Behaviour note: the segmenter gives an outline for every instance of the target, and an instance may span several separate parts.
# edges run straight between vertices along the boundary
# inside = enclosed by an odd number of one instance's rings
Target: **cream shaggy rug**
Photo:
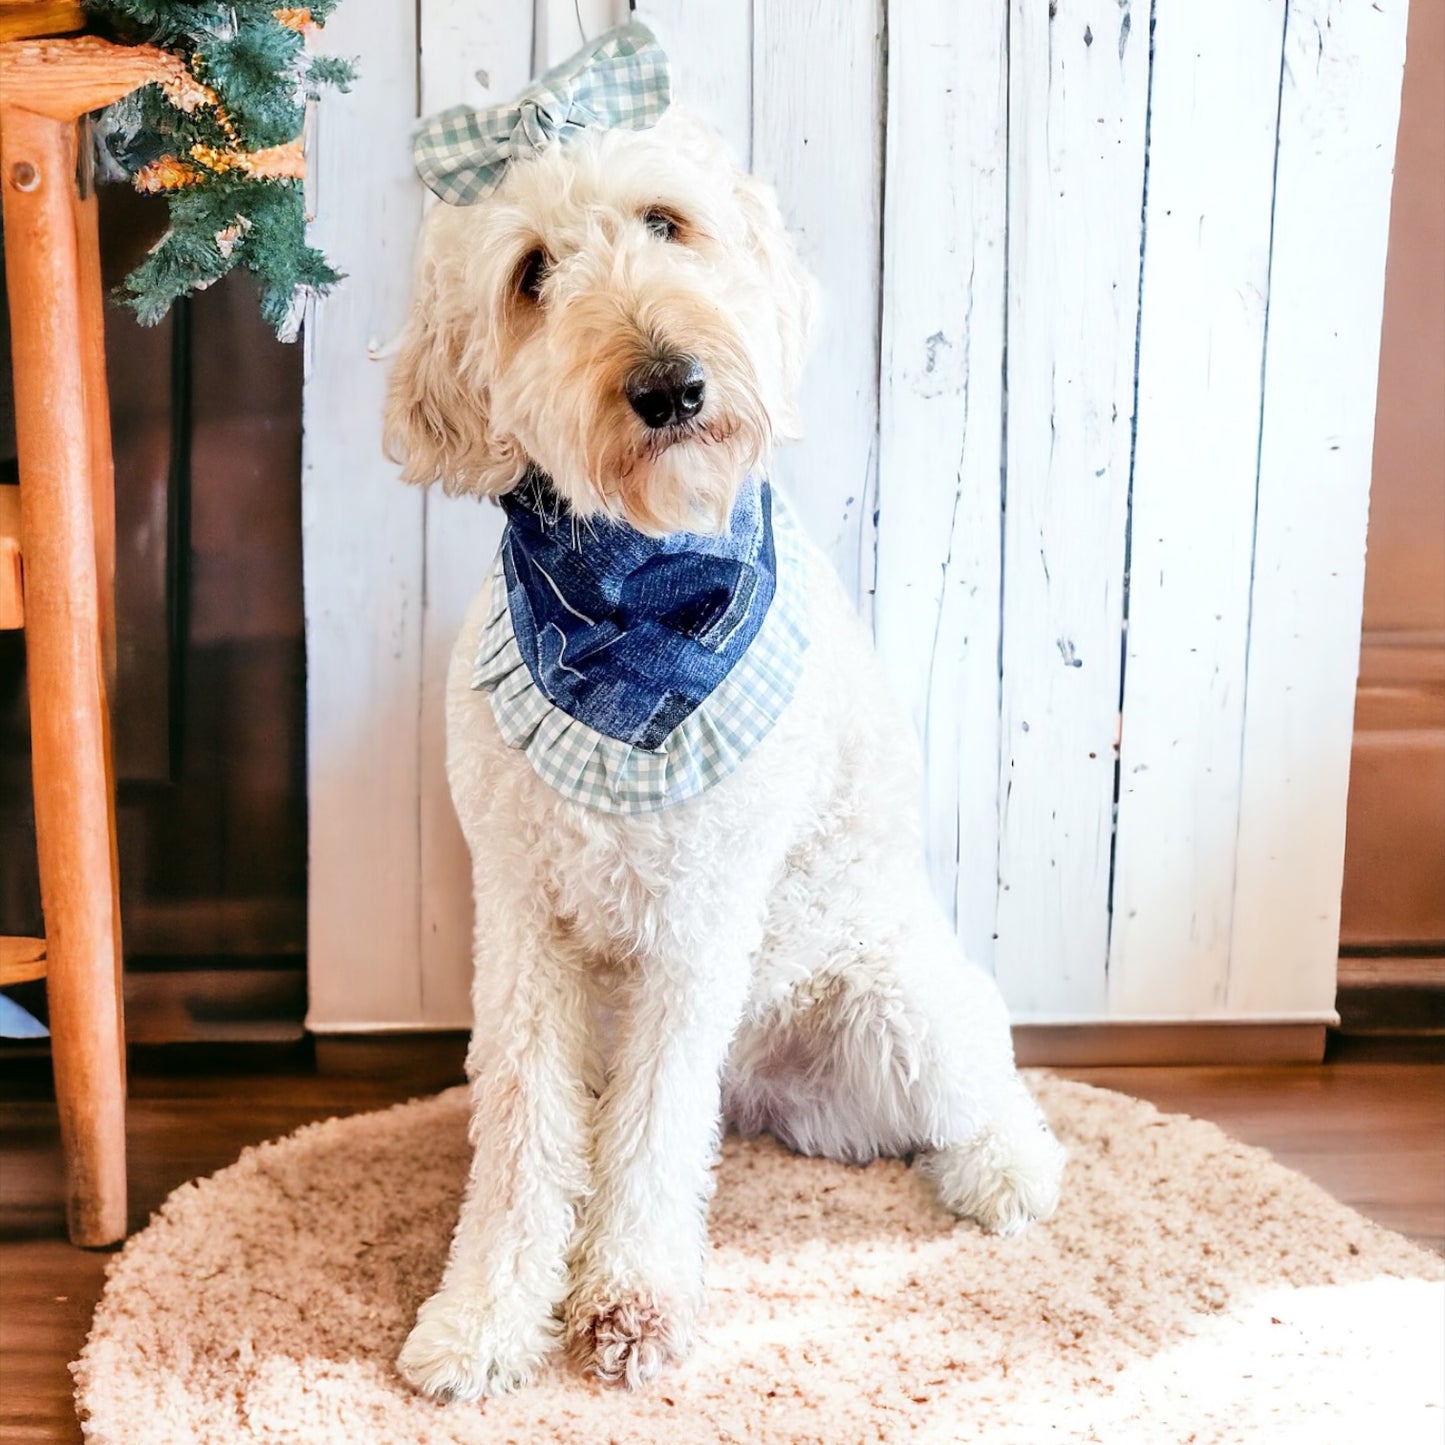
[[[1072,1157],[1059,1216],[1015,1240],[999,1241],[942,1214],[919,1178],[891,1160],[861,1169],[794,1157],[769,1140],[726,1140],[713,1209],[709,1307],[694,1356],[637,1396],[597,1386],[560,1363],[534,1388],[483,1404],[432,1405],[410,1395],[390,1368],[417,1306],[438,1282],[467,1164],[462,1090],[379,1113],[321,1123],[251,1151],[214,1177],[182,1187],[113,1263],[88,1344],[73,1370],[87,1439],[107,1445],[199,1445],[259,1441],[306,1445],[514,1445],[750,1442],[987,1442],[992,1445],[1260,1442],[1276,1445],[1439,1445],[1445,1428],[1445,1292],[1441,1259],[1371,1224],[1262,1152],[1235,1143],[1211,1124],[1160,1114],[1146,1102],[1041,1075],[1031,1082]]]

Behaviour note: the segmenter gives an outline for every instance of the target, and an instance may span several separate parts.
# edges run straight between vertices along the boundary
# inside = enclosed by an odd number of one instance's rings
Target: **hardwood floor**
[[[1326,1064],[1251,1068],[1095,1068],[1059,1072],[1151,1100],[1164,1110],[1211,1119],[1245,1142],[1261,1145],[1367,1215],[1435,1249],[1445,1251],[1445,1057],[1408,1062],[1380,1046],[1346,1049]],[[378,1108],[459,1081],[462,1040],[450,1037],[319,1044],[312,1059],[307,1051],[282,1052],[257,1073],[254,1053],[238,1055],[243,1069],[214,1054],[156,1064],[144,1056],[133,1070],[129,1111],[132,1227],[138,1227],[176,1185],[229,1163],[244,1148],[315,1119]],[[45,1084],[10,1077],[0,1071],[0,1445],[80,1441],[66,1366],[82,1346],[109,1254],[74,1250],[64,1240],[61,1163],[53,1107]]]

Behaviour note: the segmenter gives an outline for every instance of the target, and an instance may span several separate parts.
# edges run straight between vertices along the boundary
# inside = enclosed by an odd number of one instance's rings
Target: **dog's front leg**
[[[579,1201],[587,1187],[587,1133],[592,1105],[585,1083],[588,1007],[579,961],[561,936],[522,906],[498,911],[478,927],[474,1036],[467,1063],[471,1082],[473,1162],[441,1287],[423,1306],[398,1359],[398,1370],[420,1391],[438,1399],[471,1399],[508,1390],[529,1381],[558,1339],[557,1311],[566,1294],[566,1258]]]
[[[702,1302],[707,1207],[720,1120],[720,1074],[746,998],[752,947],[732,922],[704,942],[670,937],[637,961],[629,983],[613,1066],[598,1107],[593,1188],[587,1201],[573,1264],[574,1286],[565,1311],[570,1346],[581,1363],[603,1379],[636,1388],[687,1351],[693,1322]]]

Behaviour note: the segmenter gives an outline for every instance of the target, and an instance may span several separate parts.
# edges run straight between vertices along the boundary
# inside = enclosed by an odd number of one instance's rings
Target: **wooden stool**
[[[114,657],[112,584],[114,560],[113,472],[106,387],[96,201],[76,176],[89,174],[78,119],[174,69],[176,61],[148,47],[119,47],[85,36],[81,38],[0,43],[0,172],[11,327],[20,485],[0,492],[0,619],[26,630],[36,829],[46,939],[0,939],[0,983],[46,977],[56,1092],[68,1177],[67,1217],[71,1240],[87,1247],[114,1243],[126,1233],[125,1072],[114,802],[106,695]]]

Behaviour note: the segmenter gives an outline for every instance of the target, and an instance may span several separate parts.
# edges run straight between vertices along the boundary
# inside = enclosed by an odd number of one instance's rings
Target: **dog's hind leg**
[[[934,1180],[943,1206],[996,1234],[1013,1235],[1033,1221],[1047,1219],[1056,1209],[1066,1156],[1016,1070],[1007,1009],[992,977],[966,959],[949,924],[930,896],[920,896],[898,963],[898,988],[908,1003],[908,1016],[923,1036],[921,1077],[912,1090],[916,1125],[923,1147],[920,1168]]]
[[[956,1215],[976,1221],[987,1231],[1002,1235],[1016,1234],[1033,1222],[1050,1218],[1057,1205],[1065,1155],[1034,1100],[1020,1082],[997,1106],[984,1126],[964,1143],[937,1146],[920,1156],[919,1168],[934,1180],[941,1203]]]
[[[775,1007],[744,1022],[730,1058],[724,1094],[727,1114],[745,1132],[767,1129],[798,1151],[860,1163],[881,1155],[916,1155],[947,1209],[1001,1235],[1015,1233],[1032,1220],[1047,1218],[1056,1205],[1064,1154],[1015,1070],[1006,1011],[993,980],[966,960],[933,900],[899,879],[886,925],[869,933],[865,923],[851,931],[850,940]]]

